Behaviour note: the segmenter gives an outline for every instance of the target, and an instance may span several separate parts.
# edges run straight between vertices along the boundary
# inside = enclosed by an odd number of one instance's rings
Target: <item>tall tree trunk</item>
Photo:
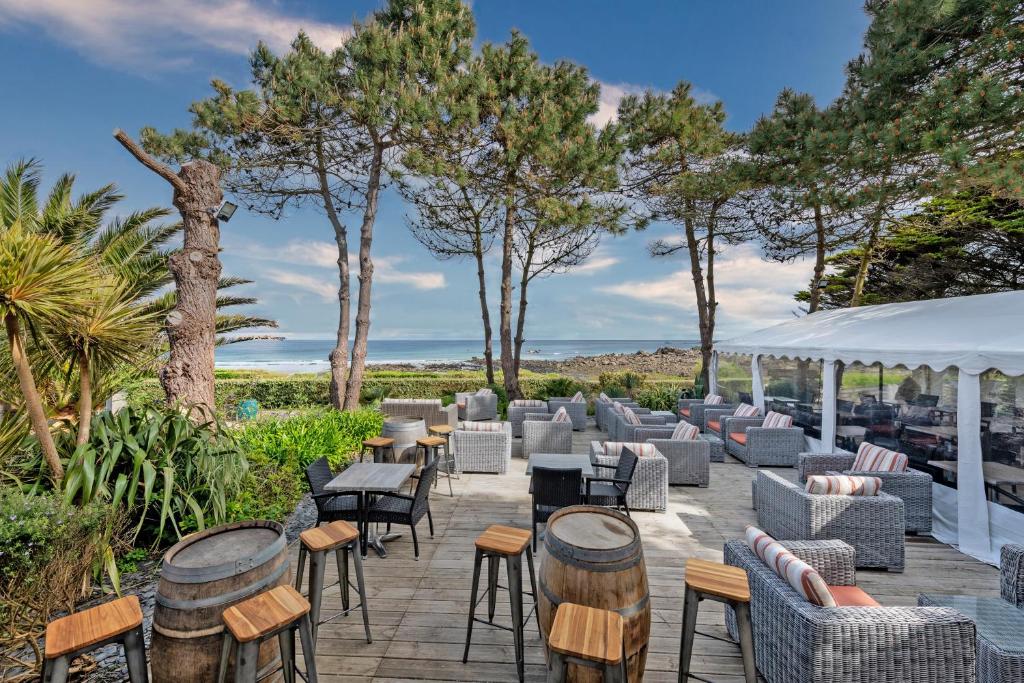
[[[824,276],[826,251],[826,232],[820,203],[815,203],[813,207],[816,234],[815,257],[815,263],[810,286],[808,309],[808,313],[813,313],[820,309],[821,294],[820,285]]]
[[[494,384],[494,375],[492,341],[492,332],[486,292],[486,282],[484,264],[484,257],[480,233],[478,231],[475,237],[474,246],[474,256],[476,260],[483,331],[484,337],[484,353],[486,380],[489,385]]]
[[[142,164],[168,181],[174,189],[173,202],[182,217],[184,239],[182,249],[169,257],[169,268],[174,278],[177,296],[176,306],[166,318],[166,328],[170,349],[168,362],[160,371],[159,376],[169,405],[181,404],[200,406],[196,419],[207,419],[214,409],[214,364],[217,286],[221,275],[221,264],[219,258],[219,225],[212,212],[222,203],[223,195],[219,185],[220,169],[203,159],[183,164],[177,173],[151,157],[122,131],[115,129],[114,136]]]
[[[76,441],[76,445],[81,445],[88,442],[90,434],[93,405],[93,398],[90,363],[87,354],[83,351],[79,353],[78,362],[80,385],[80,392],[78,408],[78,429]]]
[[[54,481],[59,483],[65,474],[54,444],[41,399],[32,374],[29,360],[24,347],[19,322],[16,316],[10,313],[5,316],[4,321],[14,367],[18,376],[20,387],[34,432],[42,450],[44,458]]]
[[[696,228],[691,217],[693,210],[692,202],[688,202],[688,215],[684,220],[685,233],[691,269],[697,303],[699,331],[701,344],[702,367],[700,376],[705,394],[709,392],[709,370],[713,346],[713,320],[709,314],[708,298],[700,256],[700,245],[696,235]]]
[[[504,386],[509,400],[521,398],[521,391],[515,366],[514,353],[512,345],[511,320],[512,312],[512,265],[514,232],[516,217],[514,205],[510,202],[506,206],[505,222],[503,234],[500,309],[500,326],[499,330],[501,349],[501,362]]]
[[[374,266],[371,256],[373,232],[379,197],[380,179],[382,173],[384,148],[380,143],[376,143],[369,171],[366,199],[366,206],[360,232],[359,271],[359,285],[356,322],[348,379],[346,385],[344,408],[348,410],[358,409],[364,373],[370,323],[371,295]]]
[[[330,393],[331,405],[340,411],[344,405],[344,388],[347,376],[348,344],[350,321],[350,276],[348,255],[347,232],[346,227],[339,217],[331,193],[323,155],[318,147],[317,160],[318,179],[324,207],[334,231],[338,252],[337,262],[339,274],[339,316],[336,337],[336,344],[329,355],[331,372]]]
[[[877,242],[880,224],[880,221],[874,219],[869,232],[868,238],[862,248],[861,258],[859,262],[850,303],[851,308],[860,306],[867,277],[873,255],[873,251]]]
[[[717,205],[712,211],[708,222],[707,239],[706,283],[707,303],[707,331],[708,342],[707,363],[710,364],[712,355],[717,313],[717,303],[714,274],[715,258],[714,246],[717,209]],[[710,368],[707,364],[708,370],[705,380],[705,385],[710,392]],[[705,356],[702,343],[702,360]]]
[[[517,318],[516,332],[514,340],[514,368],[517,378],[519,373],[522,348],[525,340],[524,333],[527,308],[528,303],[527,298],[527,290],[530,279],[529,274],[529,270],[532,264],[533,247],[530,247],[527,258],[523,266],[523,270],[519,290],[519,300]]]

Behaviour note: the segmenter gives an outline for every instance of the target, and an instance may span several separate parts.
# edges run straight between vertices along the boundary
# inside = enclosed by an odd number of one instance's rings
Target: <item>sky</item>
[[[282,51],[301,27],[323,48],[341,45],[353,24],[380,4],[365,0],[0,0],[0,83],[5,94],[0,114],[0,148],[4,167],[22,157],[37,157],[44,165],[44,188],[63,172],[74,172],[81,192],[114,182],[125,196],[117,212],[170,204],[170,186],[132,159],[110,135],[115,127],[134,135],[147,124],[163,131],[190,125],[189,104],[210,95],[209,80],[219,78],[239,89],[248,85],[248,54],[260,39]],[[670,90],[680,79],[691,82],[702,101],[722,100],[730,130],[744,131],[771,108],[778,91],[786,86],[810,93],[824,106],[842,92],[845,63],[858,54],[868,21],[858,0],[729,0],[558,0],[475,0],[478,43],[505,41],[513,28],[523,32],[544,63],[568,60],[584,66],[603,85],[598,125],[613,117],[618,99],[625,93]],[[649,241],[678,234],[672,225],[654,225],[643,231],[604,240],[586,265],[531,285],[526,336],[532,339],[694,339],[698,336],[692,283],[686,255],[654,259],[646,251]],[[337,326],[337,256],[330,224],[314,210],[297,210],[277,221],[240,209],[222,231],[224,273],[254,280],[243,292],[260,300],[249,312],[278,320],[281,334],[299,338],[330,338]],[[408,232],[408,208],[393,192],[385,192],[377,219],[371,338],[481,338],[475,267],[469,262],[435,260]],[[754,244],[725,248],[717,259],[716,278],[720,301],[717,338],[724,338],[787,320],[800,312],[791,294],[805,286],[812,270],[808,262],[766,263]],[[497,262],[492,254],[488,286],[496,316]],[[351,232],[358,232],[358,216],[347,216]]]

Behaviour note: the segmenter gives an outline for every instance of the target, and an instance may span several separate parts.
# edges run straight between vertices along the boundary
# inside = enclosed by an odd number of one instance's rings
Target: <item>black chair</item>
[[[626,498],[638,460],[637,455],[627,448],[622,448],[617,465],[592,465],[596,468],[614,470],[613,476],[604,478],[598,477],[589,478],[586,483],[586,490],[585,499],[587,504],[618,508],[623,507],[628,517],[630,513]]]
[[[423,517],[427,517],[431,538],[435,534],[429,504],[429,494],[431,485],[436,475],[437,460],[434,459],[422,469],[416,477],[418,481],[413,495],[394,493],[381,493],[368,508],[364,519],[364,528],[373,523],[386,523],[389,532],[392,523],[410,526],[414,547],[414,556],[418,560],[419,550],[416,526]]]
[[[936,395],[920,394],[910,403],[913,405],[925,407],[937,407],[940,396]]]
[[[326,457],[322,457],[312,463],[306,468],[305,473],[317,511],[316,527],[323,523],[341,520],[359,523],[359,492],[325,492],[325,487],[335,476],[331,471]]]
[[[533,548],[536,552],[537,540],[537,523],[546,523],[552,514],[562,508],[583,503],[582,486],[582,469],[572,469],[534,467],[532,471],[531,489],[532,495],[532,516]]]

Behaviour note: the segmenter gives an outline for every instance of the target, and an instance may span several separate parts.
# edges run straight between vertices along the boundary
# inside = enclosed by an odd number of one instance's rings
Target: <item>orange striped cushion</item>
[[[691,413],[691,411],[689,407],[684,407],[679,410],[680,415],[685,417],[689,417]]]
[[[761,426],[765,428],[788,428],[792,427],[792,416],[772,411],[768,411]]]
[[[561,423],[571,422],[571,419],[566,410],[565,407],[560,407],[554,414],[550,422]]]
[[[805,486],[806,492],[812,494],[862,496],[876,496],[882,488],[881,478],[844,475],[810,475]]]
[[[627,424],[634,425],[641,425],[642,423],[640,419],[630,408],[626,407],[623,411],[623,416]]]
[[[615,442],[604,442],[602,445],[605,456],[617,457],[621,455],[623,448],[627,448],[639,457],[652,457],[658,454],[657,449],[654,444],[647,443]]]
[[[499,432],[504,431],[504,422],[482,422],[462,422],[460,425],[460,429],[464,431],[479,432]]]
[[[748,527],[746,533],[747,543],[758,557],[781,578],[785,579],[803,598],[814,604],[825,607],[837,607],[835,600],[821,576],[808,564],[798,558],[780,543],[755,527]]]
[[[908,458],[905,454],[880,447],[865,441],[861,443],[851,470],[859,472],[904,472],[907,468]]]
[[[722,396],[714,394],[708,394],[704,400],[704,405],[718,405],[724,403],[724,399]]]
[[[759,409],[752,405],[741,402],[734,412],[734,416],[741,417],[756,417],[759,413]]]
[[[571,397],[570,402],[577,403],[582,403],[586,402],[583,392],[579,391]]]
[[[719,420],[709,420],[707,424],[708,428],[716,432],[720,432],[721,428],[721,424]]]
[[[680,421],[674,429],[670,438],[674,440],[696,440],[699,435],[699,428],[684,421]]]

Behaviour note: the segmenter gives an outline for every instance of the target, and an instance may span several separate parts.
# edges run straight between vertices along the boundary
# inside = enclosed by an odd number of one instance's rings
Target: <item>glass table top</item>
[[[949,607],[959,611],[970,618],[975,622],[979,637],[983,637],[1001,650],[1024,653],[1024,611],[999,598],[956,595],[922,594],[923,603],[934,606]]]

